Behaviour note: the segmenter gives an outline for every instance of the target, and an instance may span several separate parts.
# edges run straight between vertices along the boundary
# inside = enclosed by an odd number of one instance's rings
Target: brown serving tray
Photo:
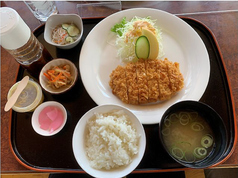
[[[72,147],[72,138],[75,126],[83,114],[97,105],[90,97],[85,89],[79,75],[79,79],[74,87],[70,92],[60,95],[50,95],[44,91],[45,101],[54,100],[63,104],[67,110],[68,118],[67,122],[62,131],[55,135],[47,137],[39,135],[32,129],[31,120],[32,113],[21,113],[11,112],[10,129],[10,145],[13,153],[18,161],[27,168],[39,171],[58,172],[84,173],[74,158]],[[228,143],[226,151],[224,155],[220,160],[219,164],[225,161],[231,155],[234,150],[237,139],[237,134],[235,112],[233,100],[226,72],[220,50],[214,36],[210,30],[200,22],[190,18],[180,17],[187,23],[199,34],[206,46],[210,58],[211,70],[210,79],[206,90],[200,101],[209,105],[219,113],[223,119],[228,132]],[[186,168],[174,161],[166,152],[163,148],[159,138],[159,124],[144,125],[147,142],[145,154],[141,162],[132,173],[167,172],[185,170]],[[44,25],[41,26],[34,31],[35,35],[39,40],[48,50],[54,58],[65,58],[70,60],[76,64],[79,69],[79,56],[82,45],[86,37],[90,31],[101,19],[84,19],[84,32],[82,40],[75,48],[68,50],[64,50],[53,47],[49,45],[43,39]],[[17,81],[22,79],[24,75],[29,75],[22,67],[19,67]]]

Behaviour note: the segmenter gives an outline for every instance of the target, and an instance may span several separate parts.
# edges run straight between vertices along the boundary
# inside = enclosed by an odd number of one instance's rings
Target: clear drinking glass
[[[27,6],[31,11],[37,19],[43,22],[45,22],[48,18],[50,15],[57,14],[58,12],[57,8],[54,1],[24,1]]]
[[[122,10],[122,6],[121,1],[109,1],[105,2],[88,2],[86,3],[82,2],[81,4],[77,4],[77,6],[78,14],[83,18],[90,18],[105,17]]]

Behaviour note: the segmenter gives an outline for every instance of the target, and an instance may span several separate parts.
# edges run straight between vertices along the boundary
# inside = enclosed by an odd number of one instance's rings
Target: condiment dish
[[[78,70],[74,64],[70,61],[66,59],[60,58],[56,59],[54,59],[46,64],[42,69],[39,76],[39,80],[40,84],[44,90],[52,94],[60,94],[65,92],[71,89],[75,84],[78,78]],[[70,67],[70,74],[72,78],[71,81],[72,79],[71,83],[68,84],[64,86],[62,86],[58,88],[52,87],[49,83],[50,80],[45,76],[45,73],[48,73],[46,72],[54,67],[58,66],[63,66],[65,65],[69,65]]]
[[[73,152],[76,160],[82,169],[92,176],[95,177],[109,178],[114,177],[123,177],[127,175],[133,171],[138,165],[142,159],[145,151],[146,139],[144,129],[142,125],[136,116],[132,112],[125,108],[121,106],[117,105],[105,104],[107,105],[96,106],[98,107],[93,108],[86,113],[81,117],[74,130],[72,144],[73,148]],[[87,125],[91,119],[97,118],[98,119],[95,115],[98,113],[103,114],[109,114],[115,110],[118,111],[122,111],[126,115],[127,115],[129,119],[131,124],[130,124],[132,128],[135,128],[137,134],[139,135],[138,139],[138,153],[132,156],[132,160],[129,164],[119,167],[115,167],[107,170],[104,168],[100,169],[91,167],[89,158],[87,155],[86,143],[86,138],[89,139],[88,137],[89,128],[93,128]],[[101,157],[99,163],[104,165],[104,162],[102,163],[103,158]],[[101,135],[95,138],[104,139],[99,137],[103,136]],[[93,147],[98,141],[93,142]],[[113,137],[105,137],[103,138],[108,139]],[[104,153],[101,155],[112,155],[108,154]],[[103,122],[105,121],[105,117],[103,117]],[[120,147],[116,146],[118,151]],[[105,132],[107,132],[107,128],[105,128]],[[103,143],[111,143],[107,141]],[[97,150],[101,150],[98,146]],[[115,135],[112,132],[111,136]],[[117,159],[115,157],[113,162]],[[103,146],[99,143],[100,147]],[[109,148],[111,149],[110,144],[109,144]],[[119,138],[122,135],[118,135]],[[113,148],[116,144],[113,144]],[[106,148],[106,150],[111,150],[109,149]],[[123,129],[125,131],[120,131],[122,132],[126,131]],[[111,126],[111,121],[110,124]]]
[[[12,108],[14,111],[22,113],[27,112],[33,112],[36,107],[40,104],[41,104],[44,99],[44,96],[41,88],[39,84],[33,80],[31,79],[30,79],[25,87],[18,97],[17,101],[15,103],[12,107]],[[13,95],[16,90],[18,85],[20,81],[16,83],[10,88],[10,89],[7,96],[8,99]]]
[[[82,37],[83,33],[83,24],[82,20],[80,16],[76,14],[54,14],[56,15],[51,15],[47,20],[45,25],[44,36],[45,41],[50,44],[59,48],[64,49],[70,49],[76,46],[80,41]],[[64,45],[58,44],[52,41],[52,33],[53,29],[57,27],[59,25],[65,24],[66,23],[72,23],[76,25],[80,32],[78,38],[74,42],[70,43]]]
[[[51,136],[56,134],[61,131],[66,123],[67,119],[67,113],[65,107],[61,104],[57,102],[53,101],[47,101],[38,106],[33,113],[31,122],[32,124],[32,126],[36,133],[37,133],[43,136]],[[48,107],[52,107],[49,109],[52,109],[57,108],[58,110],[62,115],[60,116],[58,115],[54,117],[62,117],[62,120],[61,120],[59,125],[51,130],[49,129],[50,130],[43,129],[40,123],[40,120],[39,120],[41,116],[40,116],[42,111]],[[56,120],[56,119],[54,120],[55,122]],[[42,118],[45,119],[47,118]],[[48,121],[43,121],[46,122]],[[51,121],[53,122],[53,120]]]
[[[197,101],[193,101],[190,100],[186,101],[181,101],[170,106],[165,112],[162,117],[159,129],[159,133],[162,144],[164,148],[171,157],[176,161],[182,165],[186,167],[195,168],[205,168],[217,165],[220,163],[227,148],[227,131],[223,121],[219,114],[212,108],[208,105],[204,103]]]

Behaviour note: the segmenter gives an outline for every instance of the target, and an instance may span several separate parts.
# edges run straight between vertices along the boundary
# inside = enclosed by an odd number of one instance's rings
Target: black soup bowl
[[[204,168],[216,165],[220,162],[223,155],[226,150],[227,146],[227,131],[222,119],[216,111],[209,106],[201,102],[188,100],[190,101],[183,101],[176,103],[168,108],[163,115],[160,123],[159,132],[161,141],[163,146],[169,155],[176,161],[182,165],[186,167],[193,168]]]

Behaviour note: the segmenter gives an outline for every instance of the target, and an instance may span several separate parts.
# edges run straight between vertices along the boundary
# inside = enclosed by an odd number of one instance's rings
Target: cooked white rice
[[[133,127],[127,115],[121,110],[117,111],[113,111],[109,113],[103,114],[99,113],[95,113],[95,116],[88,121],[86,128],[86,153],[90,161],[91,168],[99,169],[104,169],[108,170],[114,168],[130,164],[134,155],[138,154],[138,149],[139,135]]]

